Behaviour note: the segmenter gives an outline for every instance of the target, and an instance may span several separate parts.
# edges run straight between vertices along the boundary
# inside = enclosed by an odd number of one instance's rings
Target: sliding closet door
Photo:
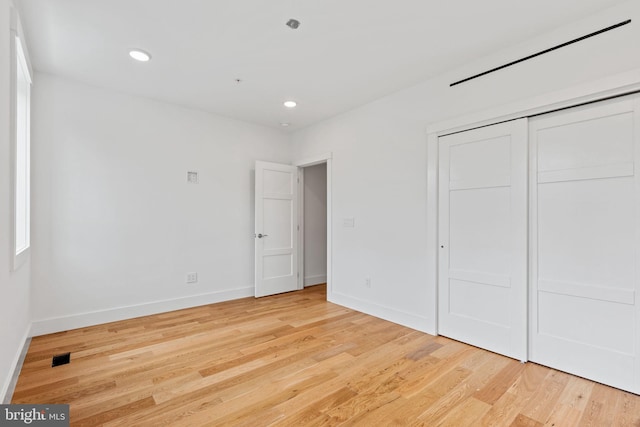
[[[439,239],[438,328],[439,334],[518,359],[526,361],[527,329],[526,325],[527,233],[527,120],[522,119],[439,138]]]
[[[638,169],[640,165],[638,137],[640,130],[637,98],[623,98],[541,116],[530,121],[531,197],[531,293],[530,360],[630,391],[639,392],[640,372],[637,355],[639,347],[638,308],[640,222]]]

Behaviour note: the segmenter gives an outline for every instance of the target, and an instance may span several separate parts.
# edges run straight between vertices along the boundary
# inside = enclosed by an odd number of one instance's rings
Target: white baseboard
[[[429,323],[432,323],[429,318],[397,310],[393,308],[361,300],[353,297],[338,293],[334,291],[327,295],[328,301],[392,322],[423,332],[434,335],[436,329]]]
[[[23,362],[27,352],[30,342],[29,329],[28,327],[21,341],[22,344],[19,348],[14,358],[8,375],[0,391],[0,403],[5,404],[9,404],[11,400]]]
[[[314,276],[308,276],[304,278],[304,285],[305,287],[320,284],[326,283],[327,281],[327,276],[325,275],[318,275]]]
[[[64,331],[138,317],[183,309],[242,298],[254,296],[254,287],[247,287],[238,289],[215,292],[168,300],[147,303],[91,312],[83,313],[60,317],[37,320],[32,321],[31,336],[35,336]]]

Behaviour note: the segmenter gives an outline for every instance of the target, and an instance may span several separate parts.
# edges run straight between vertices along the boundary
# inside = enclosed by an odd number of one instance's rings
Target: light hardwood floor
[[[526,364],[442,337],[435,337],[326,302],[324,285],[297,292],[259,299],[249,298],[37,337],[32,340],[13,398],[13,403],[69,403],[73,426],[213,425],[252,426],[280,425],[289,426],[352,425],[365,426],[574,426],[640,426],[640,397],[535,364]],[[71,351],[71,364],[51,368],[52,355]]]

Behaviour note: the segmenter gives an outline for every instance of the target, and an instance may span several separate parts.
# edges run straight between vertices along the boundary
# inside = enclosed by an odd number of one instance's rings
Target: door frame
[[[427,249],[427,279],[426,284],[429,300],[425,302],[426,320],[424,332],[438,336],[438,253],[439,201],[438,182],[439,137],[515,119],[533,116],[634,93],[640,92],[640,68],[631,71],[613,75],[608,77],[540,96],[524,99],[508,104],[459,117],[429,124],[426,129],[427,143],[427,235],[426,239]]]
[[[294,233],[300,234],[298,225],[299,195],[297,183],[285,194],[264,193],[264,177],[266,171],[290,174],[292,180],[299,181],[299,169],[292,164],[277,163],[257,160],[255,164],[254,221],[254,296],[257,298],[297,290],[299,273],[297,269],[299,264],[297,259],[299,252],[297,236],[293,237]],[[258,233],[267,232],[264,228],[264,208],[266,199],[279,200],[290,200],[292,204],[291,218],[289,223],[292,235],[291,247],[274,249],[269,249],[272,253],[266,256],[291,254],[292,270],[291,274],[269,278],[271,282],[287,277],[286,283],[281,283],[277,285],[266,283],[264,276],[264,267],[265,251],[263,235]]]
[[[299,201],[301,201],[298,205],[298,221],[300,228],[298,235],[298,270],[300,274],[298,278],[298,289],[304,289],[304,284],[304,205],[303,201],[304,187],[304,177],[303,168],[320,164],[326,163],[326,183],[327,211],[326,215],[327,219],[327,251],[326,255],[327,269],[327,300],[330,300],[332,295],[332,193],[332,153],[328,152],[313,156],[307,157],[299,159],[293,162],[293,165],[298,167],[300,178],[298,184],[298,189]]]

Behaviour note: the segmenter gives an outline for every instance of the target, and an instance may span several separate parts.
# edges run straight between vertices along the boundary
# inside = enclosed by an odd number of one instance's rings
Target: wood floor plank
[[[484,386],[474,394],[474,398],[484,402],[490,405],[492,405],[509,389],[515,380],[522,372],[525,365],[514,360],[510,360],[505,367]]]
[[[441,393],[433,403],[428,405],[423,404],[419,405],[427,408],[417,417],[423,421],[436,422],[446,417],[448,413],[457,407],[463,402],[477,392],[495,376],[508,363],[508,359],[491,353],[485,352],[487,358],[485,362],[476,366],[471,375],[450,389],[445,393]],[[423,395],[428,395],[433,389],[438,390],[430,385],[417,397],[421,400]],[[466,363],[462,362],[461,366]]]
[[[537,421],[527,417],[521,414],[519,414],[516,418],[511,424],[510,427],[541,427],[544,425],[543,424]]]
[[[616,413],[612,423],[615,425],[640,427],[640,400],[638,400],[637,396],[626,392],[621,395],[619,399]]]
[[[519,406],[518,407],[519,396],[516,395],[509,392],[506,392],[501,396],[483,416],[479,420],[477,425],[483,427],[489,427],[509,425],[517,418]]]
[[[316,286],[297,292],[257,299],[247,298],[36,337],[32,340],[11,402],[16,403],[69,403],[72,425],[121,427],[140,426],[338,426],[544,426],[640,426],[640,397],[531,363],[526,364],[443,337],[435,337],[327,302],[325,286]],[[51,369],[51,356],[70,351],[72,363]]]
[[[546,377],[548,373],[548,369],[534,364],[526,364],[523,370],[505,393],[493,404],[491,409],[480,419],[479,425],[484,427],[509,425],[518,419],[519,413],[523,408],[523,406],[539,388]]]
[[[571,377],[567,374],[553,370],[550,370],[547,376],[540,386],[536,393],[534,393],[528,403],[523,410],[521,414],[540,423],[544,423],[548,418]]]
[[[581,413],[583,412],[591,396],[595,383],[579,377],[571,377],[567,385],[558,402],[560,404],[574,408]]]
[[[597,426],[608,425],[615,418],[618,402],[624,393],[612,393],[613,389],[607,386],[600,384],[595,384],[592,391],[590,398],[586,405],[583,415],[580,420],[579,424],[586,427],[591,426]]]
[[[554,408],[546,421],[543,425],[546,427],[554,427],[560,425],[570,427],[577,426],[582,414],[577,407],[564,404],[558,403]]]
[[[491,405],[485,402],[479,400],[474,397],[470,397],[461,404],[448,413],[446,417],[442,421],[437,424],[437,426],[447,427],[451,427],[474,426],[483,415],[490,410]]]

